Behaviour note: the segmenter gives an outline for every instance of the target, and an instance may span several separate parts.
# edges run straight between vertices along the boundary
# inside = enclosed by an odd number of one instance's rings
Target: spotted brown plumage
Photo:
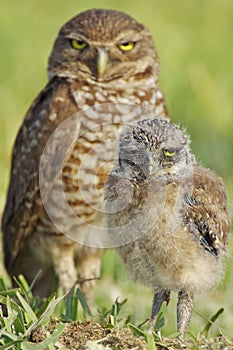
[[[171,291],[178,292],[177,317],[178,330],[183,338],[191,317],[194,295],[206,289],[214,287],[221,279],[223,275],[223,263],[227,250],[227,244],[230,227],[226,193],[222,179],[210,170],[198,165],[189,147],[190,140],[186,133],[166,119],[157,119],[151,120],[145,119],[125,128],[119,137],[119,144],[113,169],[109,176],[105,186],[106,211],[110,237],[134,279],[150,286],[154,292],[154,297],[149,326],[149,330],[153,331],[156,317],[163,302],[169,303]]]
[[[20,273],[24,274],[30,284],[41,269],[41,273],[33,287],[35,295],[46,296],[60,285],[66,292],[77,280],[82,281],[81,287],[86,297],[90,298],[94,280],[84,281],[99,276],[100,272],[102,249],[78,244],[68,238],[70,230],[77,232],[78,238],[73,240],[79,241],[79,235],[84,236],[92,229],[95,236],[95,228],[102,225],[103,216],[101,212],[104,182],[111,167],[114,146],[113,142],[121,125],[141,118],[142,109],[151,110],[161,117],[167,113],[163,96],[158,84],[159,67],[157,55],[150,34],[143,25],[124,13],[110,10],[89,10],[78,15],[65,24],[60,31],[50,55],[48,71],[49,79],[47,86],[42,90],[29,109],[18,133],[13,152],[10,184],[2,224],[4,243],[5,266],[10,276],[16,276]],[[62,206],[58,191],[59,185],[57,165],[59,161],[59,151],[70,146],[65,156],[62,172],[62,190],[72,211],[80,220],[70,219]],[[47,147],[48,142],[58,129],[70,116],[81,111],[62,134],[57,136]],[[49,217],[43,205],[40,192],[43,188],[44,197],[49,197],[51,210]],[[65,236],[50,219],[52,215],[59,224],[65,225]],[[76,133],[77,142],[69,145],[71,133]],[[39,184],[39,169],[42,161],[41,171],[43,182]]]
[[[185,195],[185,203],[187,204],[185,207],[184,220],[190,230],[194,235],[195,239],[199,242],[202,247],[210,253],[216,256],[221,255],[224,251],[227,242],[229,227],[229,219],[227,215],[227,204],[226,195],[222,179],[209,170],[201,167],[196,167],[194,175],[194,187],[192,196]],[[203,184],[203,178],[206,180]]]

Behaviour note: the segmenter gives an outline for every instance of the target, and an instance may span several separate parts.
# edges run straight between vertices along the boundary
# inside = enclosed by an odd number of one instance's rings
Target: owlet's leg
[[[154,294],[153,302],[152,305],[152,309],[149,323],[148,328],[148,332],[152,333],[154,330],[155,323],[156,321],[156,317],[158,313],[163,302],[165,301],[167,304],[168,306],[170,299],[170,291],[164,290]]]
[[[180,338],[182,341],[184,338],[184,336],[187,328],[190,322],[193,308],[193,295],[192,293],[188,293],[184,291],[180,291],[178,294],[177,313],[177,327],[179,332],[181,333]]]

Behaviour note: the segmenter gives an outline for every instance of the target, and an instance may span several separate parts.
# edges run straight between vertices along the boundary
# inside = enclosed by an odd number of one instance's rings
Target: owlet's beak
[[[97,68],[98,78],[102,78],[105,71],[109,61],[109,59],[105,49],[103,48],[102,48],[98,50],[97,63]]]
[[[157,163],[156,163],[152,154],[151,153],[148,157],[149,166],[148,169],[149,170],[148,175],[151,176],[155,175],[158,171],[158,168]]]

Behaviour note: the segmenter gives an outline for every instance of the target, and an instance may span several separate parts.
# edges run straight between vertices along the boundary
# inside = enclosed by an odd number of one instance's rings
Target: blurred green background
[[[124,11],[146,25],[151,32],[159,55],[161,66],[160,85],[165,95],[172,120],[186,127],[191,136],[193,150],[202,164],[217,171],[223,177],[227,187],[231,212],[233,197],[233,110],[232,104],[233,88],[233,47],[232,43],[233,31],[233,0],[197,0],[193,1],[183,0],[149,0],[139,1],[107,0],[85,1],[75,0],[20,0],[1,2],[0,23],[0,168],[0,216],[3,210],[9,177],[11,149],[18,129],[31,102],[47,81],[46,71],[48,55],[60,27],[73,16],[81,11],[91,8],[110,8]],[[152,297],[151,292],[144,287],[138,286],[128,279],[127,274],[113,252],[107,252],[104,258],[103,277],[97,288],[96,302],[100,305],[108,307],[110,302],[118,295],[122,298],[129,297],[125,312],[131,313],[138,323],[148,316]],[[233,335],[233,301],[232,297],[233,277],[231,270],[233,263],[230,255],[226,265],[226,278],[216,290],[203,294],[196,303],[195,310],[209,318],[222,305],[225,309],[224,315],[216,322],[229,334]],[[200,331],[205,322],[203,318],[194,314],[191,330],[195,333]],[[165,333],[175,328],[174,308],[169,309],[168,321],[172,318],[172,322],[167,322]],[[0,274],[4,273],[1,265]]]

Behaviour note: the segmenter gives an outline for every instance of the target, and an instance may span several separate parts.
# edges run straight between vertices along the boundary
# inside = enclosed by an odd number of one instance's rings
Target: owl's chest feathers
[[[165,110],[163,96],[159,89],[155,80],[151,78],[139,89],[139,82],[132,80],[130,84],[122,79],[114,82],[103,84],[84,82],[73,79],[58,82],[58,89],[61,94],[64,89],[60,87],[65,86],[66,94],[54,95],[54,107],[59,109],[60,113],[68,113],[68,110],[63,108],[67,103],[67,98],[70,98],[77,108],[77,129],[79,129],[79,135],[77,141],[71,145],[63,164],[63,188],[66,198],[73,210],[78,215],[86,215],[88,221],[92,222],[97,215],[97,211],[103,209],[103,187],[109,172],[111,171],[115,153],[115,141],[120,127],[127,123],[135,122],[145,116],[145,111],[152,110],[158,114]],[[57,113],[55,109],[49,118],[51,121]]]
[[[135,121],[141,118],[141,109],[140,104],[144,93],[140,92],[141,97],[135,93],[130,94],[130,91],[124,92],[123,89],[109,88],[96,85],[86,85],[82,86],[73,80],[70,87],[78,108],[80,111],[77,119],[80,123],[79,136],[76,142],[65,161],[63,171],[63,178],[64,190],[66,197],[73,209],[79,216],[83,211],[91,221],[96,214],[95,210],[102,210],[103,187],[108,174],[111,170],[115,152],[115,141],[120,127],[129,122]]]
[[[204,251],[194,239],[183,223],[182,213],[183,201],[183,193],[184,189],[175,183],[172,183],[166,187],[161,207],[158,212],[157,217],[152,217],[154,211],[153,206],[156,207],[156,198],[151,199],[152,209],[147,221],[151,223],[154,219],[154,223],[141,238],[134,242],[118,249],[123,258],[132,271],[134,278],[149,283],[153,288],[173,290],[178,290],[183,287],[192,290],[198,290],[202,288],[204,283],[206,287],[214,285],[221,277],[222,270],[221,261]],[[143,226],[146,226],[146,221]]]
[[[138,82],[132,81],[132,83],[121,78],[120,80],[108,83],[81,83],[77,81],[70,81],[70,90],[71,90],[78,107],[81,110],[105,103],[113,104],[140,105],[147,109],[152,109],[154,113],[158,108],[158,114],[164,110],[164,101],[163,96],[155,80],[153,79],[149,79],[145,82]],[[113,121],[108,119],[107,122]]]

